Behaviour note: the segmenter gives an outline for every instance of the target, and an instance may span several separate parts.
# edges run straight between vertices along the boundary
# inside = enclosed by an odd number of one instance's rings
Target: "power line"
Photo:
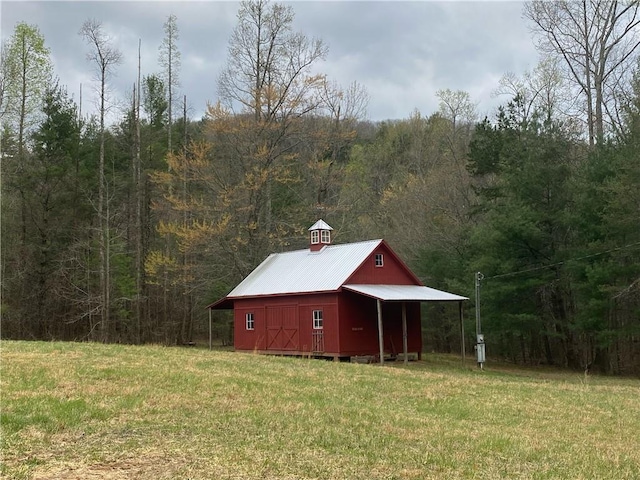
[[[603,255],[617,251],[623,250],[634,247],[640,246],[640,242],[636,242],[634,243],[600,252],[571,259],[544,266],[536,267],[531,268],[514,272],[507,273],[490,276],[485,276],[484,280],[499,278],[503,278],[531,272],[546,269],[551,268],[562,265],[568,262],[578,261]]]

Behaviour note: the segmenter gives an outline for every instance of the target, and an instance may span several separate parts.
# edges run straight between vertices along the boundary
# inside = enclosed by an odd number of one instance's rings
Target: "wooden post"
[[[403,340],[404,365],[408,365],[408,348],[407,329],[406,306],[406,302],[402,302],[402,318]]]
[[[378,327],[379,339],[380,365],[384,363],[384,354],[383,333],[382,310],[381,304],[381,300],[378,299],[377,302]]]
[[[213,309],[209,308],[209,350],[212,350],[212,310]]]
[[[465,342],[464,327],[463,312],[463,308],[462,301],[459,301],[459,314],[461,330],[461,346],[462,362],[463,368],[465,365],[465,353],[466,355],[465,348]]]

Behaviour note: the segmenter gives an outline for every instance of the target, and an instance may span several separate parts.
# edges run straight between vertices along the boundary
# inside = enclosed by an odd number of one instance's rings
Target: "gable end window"
[[[246,330],[254,330],[255,326],[254,319],[254,314],[252,313],[246,313],[245,318]]]
[[[319,239],[319,233],[317,230],[313,230],[312,232],[311,230],[311,243],[314,244],[318,244],[320,240]]]
[[[321,310],[314,310],[313,313],[313,329],[323,329],[323,311]]]
[[[383,254],[375,254],[374,260],[375,262],[375,267],[383,267],[384,263],[384,261]]]

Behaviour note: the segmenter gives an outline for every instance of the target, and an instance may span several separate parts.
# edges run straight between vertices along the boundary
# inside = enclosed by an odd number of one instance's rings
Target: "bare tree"
[[[137,327],[137,342],[141,344],[142,336],[142,302],[144,283],[144,270],[143,265],[144,247],[144,233],[142,219],[142,211],[144,191],[142,181],[141,137],[140,111],[141,99],[141,40],[139,40],[138,53],[138,76],[135,91],[134,105],[135,115],[135,152],[133,164],[133,180],[135,200],[135,242],[136,246],[135,263],[136,291],[135,311]]]
[[[159,60],[163,70],[163,79],[166,85],[168,114],[168,145],[168,151],[171,152],[172,148],[172,135],[173,105],[175,101],[175,88],[180,85],[179,78],[179,71],[181,63],[180,58],[180,53],[177,46],[177,42],[179,38],[179,31],[177,25],[177,17],[172,14],[167,19],[164,25],[165,36],[159,48]]]
[[[219,86],[219,94],[224,104],[233,110],[239,104],[244,110],[253,113],[255,121],[274,119],[282,120],[291,115],[298,116],[309,111],[317,106],[317,99],[308,93],[319,83],[309,82],[310,67],[317,61],[325,57],[327,50],[322,41],[318,39],[310,39],[303,34],[291,31],[294,15],[292,7],[276,3],[271,4],[266,0],[242,1],[238,16],[238,24],[233,33],[229,43],[229,53],[226,67],[220,77]]]
[[[345,89],[336,82],[329,81],[325,78],[319,93],[321,102],[320,107],[325,116],[308,125],[314,131],[313,135],[320,141],[315,143],[315,151],[312,156],[314,161],[308,165],[316,192],[316,216],[322,216],[327,214],[331,203],[332,190],[336,198],[339,191],[338,184],[343,174],[340,159],[354,142],[357,135],[356,130],[357,123],[365,118],[369,96],[363,85],[353,82]]]
[[[343,88],[335,82],[330,82],[325,78],[320,94],[322,102],[322,106],[332,120],[338,122],[344,121],[354,123],[365,119],[369,100],[369,95],[364,86],[356,82],[352,82],[347,88]]]
[[[448,89],[436,91],[436,95],[440,101],[439,106],[439,111],[443,116],[451,121],[454,132],[462,125],[471,125],[477,120],[477,105],[472,102],[468,92],[458,90],[454,91]]]
[[[536,0],[525,4],[524,16],[532,21],[534,33],[538,36],[538,48],[542,53],[561,58],[584,101],[589,141],[590,145],[603,141],[605,134],[605,122],[609,121],[609,127],[615,131],[618,127],[617,116],[613,110],[616,104],[615,97],[622,83],[621,79],[631,72],[630,64],[640,43],[639,30],[640,21],[639,14],[640,2],[636,0],[621,2],[614,0],[547,1]]]
[[[260,180],[256,193],[251,222],[261,226],[263,232],[270,232],[272,228],[272,185],[283,160],[301,140],[294,130],[300,126],[299,120],[304,116],[318,109],[321,101],[319,92],[324,82],[324,76],[313,73],[312,68],[317,61],[324,59],[327,49],[320,39],[312,39],[292,29],[294,15],[292,7],[263,0],[242,1],[238,14],[238,23],[230,39],[227,63],[219,79],[219,96],[228,113],[239,111],[247,120],[247,124],[236,138],[227,140],[244,149],[239,155],[238,163],[250,161],[245,170],[256,169],[252,177]],[[210,116],[224,118],[226,114],[219,109],[210,109]]]
[[[4,119],[5,112],[6,108],[6,92],[7,84],[10,72],[8,58],[8,40],[4,40],[0,45],[0,118]]]
[[[442,132],[446,147],[442,152],[445,158],[450,159],[437,171],[433,171],[434,175],[442,174],[441,184],[445,185],[449,184],[445,191],[445,201],[439,200],[444,205],[448,216],[456,219],[456,226],[465,225],[469,221],[468,208],[474,195],[467,166],[470,139],[477,120],[477,104],[473,102],[468,92],[457,90],[439,90],[436,94],[440,101],[439,108],[439,113],[449,124],[448,128],[443,128]]]
[[[511,100],[518,99],[519,121],[523,124],[527,124],[536,114],[540,116],[546,121],[561,117],[568,120],[576,116],[575,106],[567,86],[558,60],[548,57],[542,59],[532,71],[525,72],[520,78],[512,72],[505,73],[499,82],[499,86],[492,94],[496,96],[507,95]]]
[[[110,282],[110,239],[107,190],[108,186],[105,171],[105,118],[108,107],[108,97],[107,81],[114,67],[122,61],[122,55],[112,44],[111,40],[104,31],[101,23],[93,19],[89,19],[83,23],[79,33],[85,40],[91,49],[86,59],[94,65],[96,76],[99,83],[99,134],[100,138],[99,155],[99,183],[98,202],[100,266],[101,308],[101,322],[100,326],[101,340],[105,342],[109,340],[110,300],[111,287]]]

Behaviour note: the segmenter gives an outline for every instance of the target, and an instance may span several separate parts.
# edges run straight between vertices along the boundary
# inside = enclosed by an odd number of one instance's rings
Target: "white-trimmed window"
[[[321,243],[326,244],[330,244],[331,240],[330,239],[330,231],[328,230],[321,230]]]
[[[252,313],[246,313],[245,318],[246,331],[247,330],[254,330],[255,326],[254,319],[254,314]]]
[[[311,232],[311,243],[314,244],[318,244],[320,241],[319,235],[319,231],[318,230],[314,230],[312,231]]]
[[[374,260],[375,266],[376,267],[383,267],[384,263],[384,261],[383,254],[379,253],[380,254],[375,254]]]
[[[313,313],[313,329],[323,329],[323,311],[321,310],[314,310]]]

